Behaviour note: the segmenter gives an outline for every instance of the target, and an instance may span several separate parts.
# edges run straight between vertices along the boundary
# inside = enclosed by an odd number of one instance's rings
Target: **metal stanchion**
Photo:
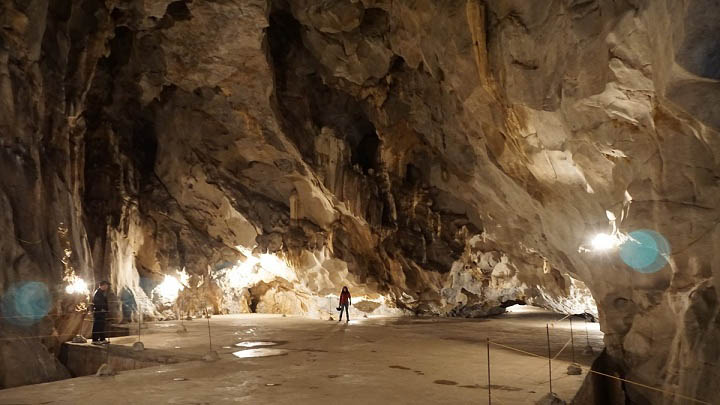
[[[219,356],[217,352],[212,350],[212,340],[211,336],[210,317],[209,311],[206,308],[206,314],[208,329],[209,345],[209,349],[208,353],[202,358],[206,361],[214,361],[219,359]]]
[[[116,372],[109,362],[110,346],[110,340],[106,337],[107,344],[105,346],[106,354],[106,358],[104,363],[98,369],[95,375],[99,377],[114,376]]]
[[[589,342],[589,334],[587,326],[587,319],[585,316],[584,320],[586,336],[586,346],[582,353],[585,355],[593,355],[594,351],[592,347]]]
[[[571,347],[571,353],[572,363],[573,363],[577,362],[575,361],[574,342],[573,330],[572,319],[572,315],[569,319],[570,323],[570,327]]]
[[[553,395],[552,382],[552,359],[550,345],[549,330],[549,326],[547,323],[546,325],[547,341],[548,357],[548,361],[549,381],[550,395]]]
[[[488,374],[487,372],[488,378],[487,376],[488,382],[488,404],[490,405],[491,403],[491,384],[490,363],[490,341],[488,337],[487,339],[487,368]]]
[[[581,375],[582,371],[581,367],[577,364],[575,359],[574,342],[574,336],[572,320],[572,315],[569,319],[570,323],[570,332],[571,338],[570,340],[571,346],[572,364],[569,365],[567,369],[567,375]]]
[[[179,304],[178,308],[179,312],[179,316],[181,323],[176,332],[179,334],[185,334],[187,333],[187,329],[184,325],[183,312],[183,305],[184,301],[181,295],[179,299]]]
[[[206,317],[207,321],[208,328],[209,344],[209,351],[212,351],[212,341],[211,334],[210,319],[209,312]]]
[[[141,335],[143,316],[142,308],[142,304],[138,303],[137,308],[138,306],[138,340],[134,343],[132,347],[133,351],[135,351],[139,352],[144,350],[144,345],[141,340]]]

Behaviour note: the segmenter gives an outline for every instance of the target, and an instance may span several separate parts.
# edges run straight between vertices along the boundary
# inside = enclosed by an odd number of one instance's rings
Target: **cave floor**
[[[0,404],[214,404],[225,403],[312,404],[337,401],[356,404],[375,403],[418,403],[469,404],[488,403],[486,337],[496,342],[542,356],[547,356],[545,324],[551,323],[551,351],[554,357],[569,339],[569,323],[561,315],[521,306],[523,310],[488,319],[426,318],[373,318],[353,320],[350,324],[304,318],[256,314],[216,316],[211,319],[213,349],[219,353],[220,360],[212,362],[190,361],[121,372],[112,377],[91,376],[9,389],[0,391]],[[491,345],[492,404],[530,404],[548,392],[548,358],[541,358]],[[199,319],[184,323],[189,333],[180,335],[176,332],[179,322],[152,323],[143,332],[142,341],[147,349],[181,352],[185,357],[200,356],[208,351],[207,321]],[[576,361],[585,367],[581,376],[567,376],[565,371],[571,359],[569,345],[553,362],[553,389],[563,399],[570,400],[583,381],[587,367],[594,358],[581,353],[586,341],[584,321],[574,320]],[[588,324],[589,340],[597,355],[604,346],[598,324]],[[117,345],[132,345],[138,337],[113,338],[110,348]],[[249,342],[275,342],[273,346],[254,346]],[[256,349],[273,356],[253,357],[259,352],[246,352]]]

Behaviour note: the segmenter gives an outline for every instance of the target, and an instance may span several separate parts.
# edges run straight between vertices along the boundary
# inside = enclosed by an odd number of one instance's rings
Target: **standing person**
[[[98,345],[107,343],[105,336],[106,320],[109,309],[107,297],[107,290],[109,289],[110,283],[106,281],[101,281],[93,297],[93,320],[94,318],[92,333],[92,344]]]
[[[339,321],[340,323],[342,320],[343,309],[346,313],[346,322],[349,322],[349,305],[351,305],[351,294],[350,294],[347,286],[344,286],[340,295],[340,301],[339,303],[340,317]]]

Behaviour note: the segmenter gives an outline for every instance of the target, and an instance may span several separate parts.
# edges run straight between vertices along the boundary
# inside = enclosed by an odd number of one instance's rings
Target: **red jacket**
[[[340,299],[340,305],[342,306],[348,304],[349,304],[351,297],[350,293],[348,292],[343,291],[341,294]]]

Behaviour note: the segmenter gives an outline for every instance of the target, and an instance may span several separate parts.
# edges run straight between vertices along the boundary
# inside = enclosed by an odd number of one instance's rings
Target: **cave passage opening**
[[[361,128],[364,133],[356,148],[353,149],[351,161],[353,165],[357,164],[362,170],[364,174],[369,174],[370,169],[377,170],[378,162],[378,154],[380,143],[380,141],[372,125],[367,122],[366,125],[362,125]],[[367,128],[368,125],[373,128]]]

